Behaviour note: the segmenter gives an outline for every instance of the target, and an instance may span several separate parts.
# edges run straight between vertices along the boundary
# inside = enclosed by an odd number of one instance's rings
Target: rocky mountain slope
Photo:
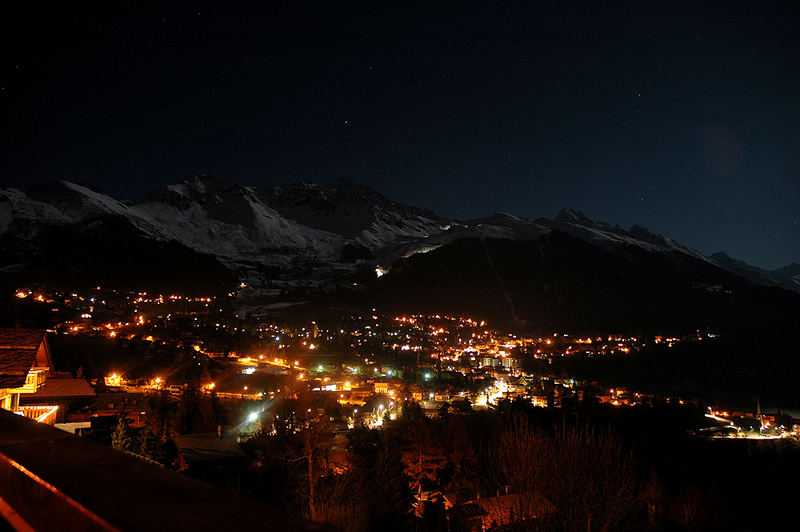
[[[318,284],[379,265],[390,272],[395,265],[406,268],[408,258],[475,239],[480,244],[475,256],[480,258],[497,240],[527,248],[534,242],[544,243],[564,240],[564,235],[593,249],[592,253],[602,252],[603,262],[622,260],[649,274],[689,276],[696,285],[718,290],[730,274],[764,286],[778,286],[800,291],[800,272],[797,265],[771,272],[756,268],[721,254],[707,256],[637,225],[626,231],[573,210],[562,210],[552,219],[526,219],[502,212],[486,218],[464,221],[449,220],[425,209],[399,204],[366,186],[344,179],[320,186],[309,182],[254,189],[223,178],[201,176],[155,190],[138,201],[122,202],[93,187],[63,180],[26,188],[0,189],[0,271],[30,274],[54,270],[57,263],[73,265],[71,272],[84,275],[126,271],[128,278],[135,277],[127,266],[132,263],[148,264],[153,275],[179,276],[203,263],[211,271],[264,279],[277,277],[302,284],[311,278]],[[582,265],[589,272],[598,268],[597,259]],[[699,268],[717,275],[693,275]],[[95,256],[94,263],[87,263],[87,256]],[[136,261],[130,255],[136,249]]]

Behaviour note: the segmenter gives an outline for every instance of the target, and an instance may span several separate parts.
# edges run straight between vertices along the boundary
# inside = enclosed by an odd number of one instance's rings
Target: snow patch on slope
[[[326,260],[333,257],[342,244],[342,239],[338,235],[306,227],[284,218],[273,209],[263,203],[253,190],[240,186],[229,180],[205,177],[189,180],[181,184],[163,187],[132,207],[134,211],[153,220],[161,228],[162,238],[177,241],[196,250],[220,256],[229,263],[252,262],[289,267],[298,255],[305,260]]]
[[[6,232],[14,223],[21,225],[28,225],[44,223],[53,225],[74,222],[74,218],[67,215],[51,205],[31,198],[23,191],[13,188],[0,190],[0,233]]]
[[[425,253],[462,239],[471,238],[501,239],[522,241],[527,240],[537,240],[551,230],[537,222],[505,213],[498,213],[490,217],[453,224],[446,231],[432,235],[428,237],[396,247],[388,252],[385,256],[391,260],[401,257],[405,258],[418,253]]]
[[[651,252],[662,252],[677,251],[701,260],[714,264],[713,261],[698,251],[682,245],[671,239],[652,232],[643,227],[635,225],[627,232],[620,227],[597,221],[582,213],[569,209],[562,209],[552,221],[547,223],[549,227],[559,230],[585,241],[607,249],[613,249],[623,246],[636,246]]]

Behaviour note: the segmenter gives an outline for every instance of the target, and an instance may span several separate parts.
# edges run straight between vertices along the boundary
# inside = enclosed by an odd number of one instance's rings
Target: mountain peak
[[[78,181],[62,180],[58,180],[54,182],[60,186],[71,190],[76,191],[83,189],[99,194],[108,195],[104,190],[97,186],[92,184]]]
[[[553,219],[553,221],[561,222],[574,223],[579,222],[585,220],[594,221],[583,213],[579,211],[572,209],[566,208],[562,208]]]
[[[286,218],[309,227],[329,231],[347,238],[352,238],[371,249],[377,249],[394,242],[441,232],[448,221],[427,210],[396,203],[371,187],[346,178],[341,178],[321,186],[310,183],[294,183],[269,187],[260,190],[260,196],[266,204]]]
[[[581,226],[588,228],[597,229],[605,231],[618,232],[622,230],[618,227],[614,227],[607,223],[595,220],[582,212],[572,209],[565,208],[560,210],[553,220],[556,223],[563,223]]]
[[[719,266],[745,278],[757,284],[766,285],[778,285],[800,293],[800,265],[794,263],[785,267],[769,271],[759,267],[751,265],[744,261],[731,257],[724,252],[720,251],[710,256]]]
[[[347,178],[340,178],[323,186],[322,189],[325,195],[333,201],[363,201],[370,204],[389,205],[395,203],[370,186],[363,184]]]
[[[726,253],[722,251],[718,251],[710,255],[710,258],[715,259],[713,260],[719,261],[721,260],[726,261],[735,260]]]
[[[205,174],[201,174],[184,180],[182,184],[197,192],[204,193],[212,191],[220,191],[244,188],[233,180],[229,178],[222,177]]]

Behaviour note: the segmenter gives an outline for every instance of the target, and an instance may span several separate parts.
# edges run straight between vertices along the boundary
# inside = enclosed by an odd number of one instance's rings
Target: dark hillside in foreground
[[[650,389],[712,399],[721,397],[752,402],[757,397],[790,407],[800,401],[796,383],[800,375],[800,329],[800,295],[779,288],[756,286],[727,271],[680,253],[656,254],[629,247],[623,255],[604,251],[557,231],[537,241],[462,240],[401,262],[375,286],[372,295],[389,309],[407,312],[449,313],[489,319],[493,325],[536,334],[551,334],[556,331],[584,334],[624,333],[643,336],[691,334],[700,329],[723,335],[721,339],[609,360],[592,359],[568,359],[569,370],[592,380],[623,382],[636,389]]]
[[[753,330],[793,331],[800,318],[800,295],[780,289],[752,285],[742,278],[711,264],[679,252],[653,253],[632,245],[613,254],[556,230],[537,240],[520,241],[465,239],[401,261],[375,287],[371,295],[391,308],[467,314],[488,318],[495,322],[537,331],[570,330],[588,332],[626,331],[657,334],[662,332],[689,331],[706,327],[728,331]]]

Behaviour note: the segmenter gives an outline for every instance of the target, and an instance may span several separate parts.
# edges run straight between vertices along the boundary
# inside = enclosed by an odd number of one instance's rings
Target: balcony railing
[[[51,405],[31,405],[27,406],[20,406],[15,412],[29,419],[32,419],[40,423],[51,425],[55,424],[57,411],[59,407]]]

